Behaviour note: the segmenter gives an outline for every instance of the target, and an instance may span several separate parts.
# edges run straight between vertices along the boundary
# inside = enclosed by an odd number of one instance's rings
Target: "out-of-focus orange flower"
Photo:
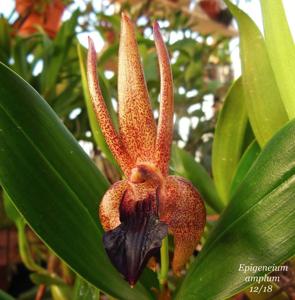
[[[14,27],[17,34],[21,36],[26,36],[30,35],[34,33],[38,30],[38,26],[43,28],[46,33],[52,38],[55,37],[59,29],[62,15],[64,11],[65,7],[62,0],[54,0],[50,1],[40,0],[16,0],[16,10],[19,14],[19,19],[15,22]]]
[[[217,22],[218,22],[227,26],[231,24],[233,17],[223,1],[224,0],[202,0],[198,3],[202,9],[207,15],[209,17]]]
[[[109,147],[127,178],[112,185],[102,199],[99,211],[100,219],[105,231],[103,240],[105,248],[110,259],[117,269],[121,272],[131,285],[135,284],[148,260],[152,256],[159,250],[162,240],[170,230],[174,237],[175,250],[172,265],[174,272],[178,273],[187,261],[196,247],[205,226],[205,210],[203,202],[198,192],[191,183],[181,177],[168,175],[173,126],[173,83],[168,53],[160,33],[158,25],[154,24],[154,35],[159,61],[161,83],[159,120],[157,126],[154,120],[138,51],[133,25],[128,17],[123,13],[121,24],[121,36],[120,40],[118,73],[119,133],[115,130],[105,105],[97,79],[96,68],[96,55],[93,43],[89,38],[88,67],[88,80],[89,88],[98,121]]]

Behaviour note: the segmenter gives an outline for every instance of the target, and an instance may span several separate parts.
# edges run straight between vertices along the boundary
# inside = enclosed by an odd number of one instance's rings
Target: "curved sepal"
[[[102,225],[105,231],[111,230],[115,228],[120,225],[120,217],[119,208],[125,192],[128,186],[128,180],[123,180],[115,183],[108,189],[103,198],[100,204],[99,211],[99,217]]]
[[[159,208],[160,220],[168,224],[168,228],[174,236],[174,246],[175,244],[174,255],[172,265],[173,271],[178,274],[194,251],[203,232],[206,220],[206,213],[204,204],[198,192],[190,182],[181,177],[175,176],[168,176],[166,179],[164,184],[160,191],[160,204]]]

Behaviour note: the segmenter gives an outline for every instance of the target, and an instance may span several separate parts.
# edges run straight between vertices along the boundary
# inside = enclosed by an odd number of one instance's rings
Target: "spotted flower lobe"
[[[126,176],[128,174],[134,163],[117,133],[114,127],[110,116],[103,98],[101,90],[97,79],[96,62],[96,54],[93,42],[89,37],[89,46],[87,64],[87,71],[88,85],[93,104],[94,110],[101,129],[109,147],[118,163]]]
[[[204,205],[199,193],[190,182],[179,176],[168,176],[165,181],[162,187],[160,197],[160,219],[167,224],[169,229],[174,237],[174,242],[175,246],[174,251],[174,255],[172,265],[173,271],[178,274],[193,252],[197,245],[202,235],[206,220],[206,213]]]
[[[155,143],[156,139],[156,125],[153,117],[152,110],[141,64],[137,44],[135,38],[134,27],[130,19],[123,13],[122,17],[120,43],[119,51],[118,72],[118,90],[119,130],[121,139],[134,161],[138,163],[151,160],[154,154]]]
[[[165,177],[168,173],[169,164],[171,147],[173,135],[173,114],[174,110],[173,91],[173,82],[171,69],[170,64],[169,55],[159,30],[159,26],[156,22],[153,27],[154,31],[155,44],[156,46],[159,61],[160,77],[161,86],[160,91],[160,109],[158,125],[157,132],[156,144],[155,163]]]
[[[114,128],[102,96],[97,79],[96,68],[96,55],[93,43],[89,38],[88,67],[88,79],[89,89],[97,119],[110,149],[127,178],[112,185],[105,194],[100,204],[99,215],[103,227],[105,231],[103,242],[107,253],[112,263],[131,285],[135,284],[148,260],[160,250],[162,239],[170,232],[174,237],[174,255],[172,263],[172,267],[175,273],[179,273],[195,249],[205,226],[205,208],[198,192],[188,180],[175,176],[168,176],[168,172],[173,129],[173,83],[168,53],[159,30],[158,24],[154,24],[154,35],[156,48],[159,60],[159,66],[161,83],[159,120],[157,127],[154,119],[138,51],[133,24],[124,13],[122,16],[118,74],[118,103],[119,133]]]

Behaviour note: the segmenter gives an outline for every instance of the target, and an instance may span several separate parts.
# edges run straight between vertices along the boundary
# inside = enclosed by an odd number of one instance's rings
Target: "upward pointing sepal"
[[[118,78],[119,121],[120,135],[124,144],[132,158],[138,163],[147,161],[151,161],[154,156],[156,137],[156,125],[153,117],[152,110],[142,67],[138,50],[133,23],[131,21],[125,13],[123,13],[121,23],[121,31],[119,53]]]

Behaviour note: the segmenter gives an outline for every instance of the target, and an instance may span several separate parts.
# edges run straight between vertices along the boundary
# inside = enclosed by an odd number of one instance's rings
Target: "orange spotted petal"
[[[120,136],[131,157],[138,163],[152,160],[154,156],[154,152],[156,136],[156,127],[152,112],[151,106],[142,68],[138,51],[138,48],[135,37],[134,26],[128,17],[122,13],[121,32],[119,54],[118,79],[119,120],[120,130]]]
[[[173,132],[173,113],[174,109],[173,100],[173,82],[171,69],[170,65],[169,56],[160,32],[159,27],[156,22],[154,25],[154,35],[157,52],[158,56],[160,71],[161,86],[160,99],[160,109],[157,133],[156,146],[156,164],[164,176],[168,174],[168,170],[170,157],[170,152],[172,140]]]
[[[99,211],[99,216],[103,227],[106,232],[113,229],[120,225],[120,219],[119,210],[121,201],[128,186],[128,180],[123,180],[117,182],[110,187],[105,194],[100,204]]]
[[[186,263],[196,247],[204,229],[206,218],[206,214],[204,205],[199,193],[193,186],[192,184],[183,178],[176,176],[168,176],[165,181],[164,185],[161,189],[160,194],[160,220],[168,224],[168,228],[172,233],[174,237],[174,244],[175,246],[172,267],[174,272],[178,273]]]
[[[97,78],[96,65],[96,54],[93,42],[89,37],[89,49],[88,54],[87,69],[88,85],[94,108],[101,129],[108,145],[113,154],[121,168],[126,176],[128,176],[130,172],[133,165],[133,161],[127,152],[118,135],[114,128],[102,95]]]

